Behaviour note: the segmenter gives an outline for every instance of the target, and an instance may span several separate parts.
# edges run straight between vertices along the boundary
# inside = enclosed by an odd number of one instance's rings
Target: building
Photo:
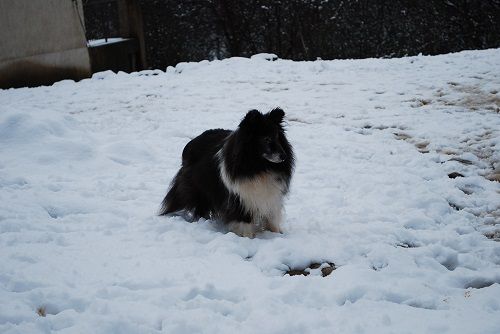
[[[95,72],[109,69],[116,70],[133,71],[146,68],[144,49],[144,40],[142,36],[142,18],[137,0],[87,0],[86,4],[116,3],[119,19],[119,36],[103,42],[88,42],[85,35],[85,27],[82,0],[0,0],[0,88],[46,85],[64,79],[78,80],[89,77]]]

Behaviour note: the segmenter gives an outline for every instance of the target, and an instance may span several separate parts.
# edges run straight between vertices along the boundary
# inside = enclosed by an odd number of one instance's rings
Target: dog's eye
[[[270,137],[265,137],[264,139],[264,143],[269,144],[273,141],[272,140]]]

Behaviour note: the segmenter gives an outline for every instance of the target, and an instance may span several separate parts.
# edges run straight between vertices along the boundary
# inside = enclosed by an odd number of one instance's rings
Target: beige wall
[[[83,25],[83,14],[80,0],[0,0],[0,88],[26,86],[35,86],[41,84],[48,84],[65,78],[78,79],[90,76],[90,62],[87,49]]]

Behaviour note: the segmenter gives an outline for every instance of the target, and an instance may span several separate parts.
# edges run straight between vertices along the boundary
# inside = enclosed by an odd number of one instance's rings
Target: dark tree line
[[[467,49],[481,49],[500,46],[500,0],[429,0],[423,1],[401,0],[201,0],[140,0],[143,16],[148,62],[152,68],[164,68],[182,61],[194,61],[235,56],[247,56],[263,52],[275,53],[281,58],[299,60],[378,57],[395,57],[407,55],[445,53]]]

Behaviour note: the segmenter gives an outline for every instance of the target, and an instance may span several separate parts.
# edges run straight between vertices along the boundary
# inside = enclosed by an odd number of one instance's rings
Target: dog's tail
[[[180,171],[173,180],[171,184],[170,188],[163,200],[158,214],[161,216],[165,215],[172,214],[179,211],[184,209],[184,205],[182,201],[182,198],[179,193],[179,177]]]

